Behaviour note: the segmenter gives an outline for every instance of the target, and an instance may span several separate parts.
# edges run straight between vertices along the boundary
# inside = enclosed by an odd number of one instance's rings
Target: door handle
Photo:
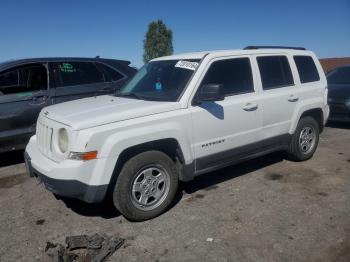
[[[259,106],[255,103],[247,103],[243,108],[243,110],[248,111],[253,111],[257,109],[258,107]]]
[[[38,96],[33,96],[32,99],[34,101],[36,101],[40,99],[45,100],[47,99],[47,96],[45,95],[36,95]]]
[[[36,95],[32,97],[32,102],[29,102],[30,105],[36,105],[36,106],[45,104],[48,97],[47,95]]]
[[[292,96],[289,96],[288,101],[291,102],[295,102],[299,100],[300,99],[296,96],[294,95],[290,95]]]

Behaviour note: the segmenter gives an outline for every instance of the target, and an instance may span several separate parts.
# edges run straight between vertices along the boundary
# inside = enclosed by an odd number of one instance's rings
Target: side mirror
[[[223,92],[223,85],[221,84],[205,84],[201,86],[200,87],[196,95],[194,100],[195,104],[201,104],[202,102],[215,101],[219,101],[224,100],[225,96]]]

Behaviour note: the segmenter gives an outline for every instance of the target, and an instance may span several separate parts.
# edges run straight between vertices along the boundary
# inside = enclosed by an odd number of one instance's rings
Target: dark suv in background
[[[329,120],[332,121],[350,122],[350,65],[346,66],[339,67],[331,71],[327,74],[328,88],[328,103],[330,107],[330,113]]]
[[[86,97],[108,94],[114,94],[135,74],[137,70],[129,66],[130,62],[121,60],[94,58],[36,58],[32,59],[14,60],[0,64],[0,152],[4,152],[13,150],[24,149],[29,139],[35,132],[37,118],[42,108],[54,104]]]

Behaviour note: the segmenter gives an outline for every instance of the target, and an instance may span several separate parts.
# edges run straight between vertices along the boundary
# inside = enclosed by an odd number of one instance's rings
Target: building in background
[[[350,57],[344,57],[340,58],[328,58],[320,59],[320,62],[325,72],[326,73],[337,67],[345,65],[350,65]]]

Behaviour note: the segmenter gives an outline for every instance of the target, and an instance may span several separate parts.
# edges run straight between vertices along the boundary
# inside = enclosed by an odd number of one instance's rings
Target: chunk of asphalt
[[[118,249],[123,245],[125,240],[120,238],[113,238],[105,242],[108,242],[106,243],[105,243],[99,253],[98,251],[95,256],[93,256],[91,261],[94,262],[99,262],[104,261]]]
[[[78,236],[70,236],[66,237],[65,241],[67,245],[67,249],[72,250],[83,248],[87,248],[88,244],[87,235],[80,235]]]
[[[79,257],[77,254],[70,252],[67,253],[67,252],[63,254],[63,262],[72,262],[76,261]]]
[[[63,259],[65,252],[65,248],[60,244],[56,244],[49,242],[48,241],[45,250],[45,252],[52,262],[62,262],[65,260]]]
[[[95,234],[91,236],[86,235],[70,236],[66,237],[65,241],[69,250],[73,250],[83,248],[93,249],[97,249],[101,248],[104,241],[105,241],[106,237],[98,234]]]
[[[57,243],[47,242],[46,244],[45,251],[47,255],[52,261],[57,262],[65,262],[80,261],[81,258],[83,262],[84,261],[103,262],[125,243],[125,239],[117,237],[109,237],[106,235],[95,234],[90,236],[86,235],[68,236],[65,241],[66,243],[66,248],[62,245]]]

